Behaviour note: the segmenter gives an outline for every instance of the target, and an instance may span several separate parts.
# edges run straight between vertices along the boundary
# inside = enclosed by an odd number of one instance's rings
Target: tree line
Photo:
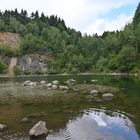
[[[33,53],[48,54],[54,59],[49,63],[49,73],[70,73],[93,72],[130,72],[134,73],[139,71],[140,65],[139,59],[140,47],[140,3],[137,8],[132,22],[126,25],[123,30],[119,31],[112,31],[114,32],[105,31],[100,37],[98,34],[88,35],[86,34],[82,35],[82,33],[66,26],[64,20],[54,15],[47,16],[43,13],[39,14],[38,11],[33,12],[29,16],[26,10],[21,10],[19,13],[17,9],[13,10],[6,10],[3,12],[0,11],[0,32],[8,32],[17,33],[21,35],[22,40],[18,51],[15,51],[14,55],[21,55]],[[4,55],[12,55],[9,53]],[[2,61],[0,66],[3,65]]]

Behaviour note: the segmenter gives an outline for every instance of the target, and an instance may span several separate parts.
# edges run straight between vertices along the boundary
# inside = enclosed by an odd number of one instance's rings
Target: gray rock
[[[58,88],[58,86],[56,85],[52,85],[52,89],[54,89],[54,90]]]
[[[52,87],[52,85],[53,84],[50,83],[46,84],[46,87]]]
[[[31,82],[30,81],[29,86],[36,86],[38,84],[35,82]]]
[[[29,86],[29,85],[31,81],[28,80],[24,82],[23,85],[25,86]]]
[[[115,96],[111,93],[106,93],[101,96],[106,100],[110,100]]]
[[[33,74],[37,74],[38,72],[42,74],[45,74],[47,72],[48,68],[48,63],[47,59],[48,61],[48,56],[35,54],[30,54],[26,55],[23,55],[18,57],[17,60],[17,65],[18,65],[20,69],[22,74],[27,74],[25,73]]]
[[[44,81],[39,82],[44,85],[46,82]]]
[[[72,79],[70,79],[65,82],[67,85],[72,85],[76,83],[76,80]]]
[[[54,85],[58,85],[59,83],[60,82],[56,80],[51,83]]]
[[[70,82],[75,83],[76,81],[77,80],[71,79],[69,79]]]
[[[98,94],[100,92],[96,90],[92,90],[91,92],[90,90],[90,94]]]
[[[37,82],[32,82],[28,80],[29,81],[26,81],[22,84],[25,86],[36,86],[37,84]]]
[[[92,79],[91,82],[94,83],[98,81],[99,80],[96,80]]]
[[[30,121],[29,118],[26,117],[24,118],[19,122],[23,123],[26,123]]]
[[[3,130],[7,129],[7,126],[3,124],[0,124],[0,132],[5,131]]]
[[[60,87],[59,85],[59,89],[63,90],[67,90],[70,89],[66,86],[61,85]]]
[[[37,137],[42,135],[46,135],[48,133],[48,129],[46,127],[46,123],[44,121],[40,121],[30,129],[29,134],[30,136],[34,136]]]

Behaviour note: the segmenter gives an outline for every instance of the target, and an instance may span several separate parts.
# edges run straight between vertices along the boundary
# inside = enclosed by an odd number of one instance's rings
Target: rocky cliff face
[[[48,69],[48,63],[51,59],[51,57],[47,55],[31,54],[27,54],[29,55],[23,55],[16,57],[10,57],[2,55],[0,56],[0,60],[8,66],[8,74],[9,76],[13,76],[14,75],[13,70],[14,66],[17,65],[20,71],[21,75],[28,74],[43,74],[47,73]],[[19,35],[14,33],[0,33],[0,44],[5,44],[9,46],[7,47],[12,47],[19,46],[20,44],[21,39]]]
[[[0,44],[6,44],[11,46],[11,47],[15,46],[19,44],[21,40],[19,35],[14,33],[10,33],[6,32],[8,33],[3,32],[5,33],[0,33]]]
[[[13,71],[13,67],[16,65],[18,66],[20,71],[21,75],[32,74],[46,74],[48,70],[48,63],[51,59],[50,57],[46,55],[32,54],[27,54],[29,55],[25,55],[16,57],[2,57],[2,56],[0,57],[1,61],[2,61],[6,64],[8,65],[8,74],[9,76],[13,76],[14,75]]]
[[[49,59],[48,56],[36,54],[31,54],[29,55],[24,55],[20,57],[17,58],[17,64],[15,65],[18,65],[20,69],[22,74],[28,74],[26,73],[33,74],[42,74],[47,73],[48,67],[48,62],[50,61],[50,57]]]

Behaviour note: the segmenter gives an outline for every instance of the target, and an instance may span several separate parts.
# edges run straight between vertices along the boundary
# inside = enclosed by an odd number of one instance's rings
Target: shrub
[[[31,72],[29,71],[24,71],[24,73],[23,71],[24,75],[31,75]]]
[[[15,76],[20,75],[21,71],[19,67],[20,66],[15,65],[13,68],[14,75],[17,75]]]
[[[16,56],[20,55],[20,50],[19,46],[14,46],[12,47],[8,45],[4,44],[0,44],[0,53],[1,55],[10,56]]]
[[[0,73],[2,73],[2,74],[7,72],[7,67],[8,69],[7,65],[3,64],[5,63],[0,62]]]

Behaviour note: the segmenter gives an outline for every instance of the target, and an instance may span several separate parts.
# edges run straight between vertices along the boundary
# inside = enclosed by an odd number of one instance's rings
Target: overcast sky
[[[139,1],[140,0],[0,0],[0,8],[2,11],[6,9],[13,9],[17,8],[20,12],[21,9],[26,9],[30,14],[30,12],[38,10],[40,14],[42,12],[44,12],[46,16],[47,15],[53,15],[51,14],[57,15],[65,20],[66,25],[77,30],[79,30],[83,33],[91,34],[96,33],[101,34],[105,31],[119,30],[123,28],[125,24],[126,24],[131,21],[134,14]]]

